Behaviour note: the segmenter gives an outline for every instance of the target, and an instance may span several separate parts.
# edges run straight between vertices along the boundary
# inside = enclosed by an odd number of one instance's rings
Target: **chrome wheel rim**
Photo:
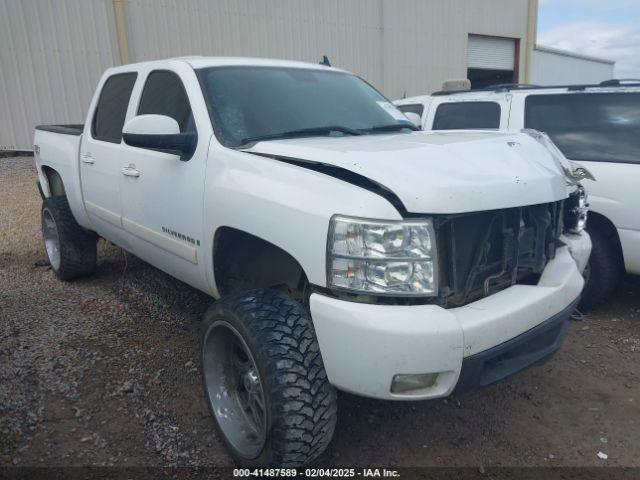
[[[56,224],[51,214],[48,210],[43,210],[42,227],[45,247],[50,264],[55,271],[59,270],[61,261],[60,246],[58,232]]]
[[[228,441],[241,456],[251,459],[257,457],[263,449],[266,437],[266,404],[261,378],[254,359],[246,343],[236,329],[225,320],[218,320],[211,325],[204,339],[202,355],[205,388],[209,403],[220,428]]]

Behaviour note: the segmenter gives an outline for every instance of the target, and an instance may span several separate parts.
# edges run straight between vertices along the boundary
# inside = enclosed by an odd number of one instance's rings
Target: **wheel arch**
[[[617,228],[609,218],[602,214],[594,211],[589,211],[588,215],[587,226],[586,228],[588,232],[597,230],[600,233],[604,234],[611,242],[620,258],[623,259],[623,251]]]
[[[61,176],[58,171],[51,167],[47,165],[42,165],[41,167],[42,173],[47,183],[46,188],[43,188],[46,197],[47,192],[51,197],[61,196],[66,197],[66,190]]]
[[[285,292],[299,300],[303,300],[306,294],[309,283],[307,274],[299,261],[292,255],[281,247],[262,238],[237,228],[225,226],[221,226],[215,232],[213,242],[213,274],[218,292],[222,297],[239,292],[260,288],[274,289]]]

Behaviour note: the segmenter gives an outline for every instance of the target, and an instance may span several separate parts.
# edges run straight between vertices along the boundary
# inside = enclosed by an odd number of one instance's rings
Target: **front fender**
[[[310,283],[326,287],[326,245],[330,218],[337,214],[379,219],[400,220],[401,216],[388,200],[372,192],[324,174],[281,162],[277,160],[228,149],[216,145],[211,148],[206,174],[204,198],[208,264],[213,266],[213,244],[215,233],[222,226],[232,227],[258,237],[275,245],[287,252],[299,263]],[[219,296],[212,268],[207,268],[207,276],[215,297]]]

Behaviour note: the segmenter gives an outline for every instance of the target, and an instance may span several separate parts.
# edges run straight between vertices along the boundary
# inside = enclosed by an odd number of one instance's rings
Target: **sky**
[[[640,79],[640,0],[539,0],[538,34],[537,43],[541,45],[563,49],[578,53],[600,57],[616,61],[614,74],[616,78],[633,78]]]

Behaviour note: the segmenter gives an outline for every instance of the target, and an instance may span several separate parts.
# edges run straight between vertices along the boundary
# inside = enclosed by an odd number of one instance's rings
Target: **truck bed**
[[[39,125],[34,128],[37,130],[46,131],[56,133],[78,136],[82,134],[84,129],[84,124],[62,124],[58,125]]]

